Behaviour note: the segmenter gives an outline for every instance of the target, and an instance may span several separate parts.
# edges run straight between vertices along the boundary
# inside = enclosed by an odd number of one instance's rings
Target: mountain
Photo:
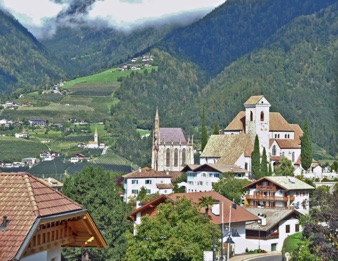
[[[186,28],[174,32],[169,38],[164,40],[151,52],[158,61],[158,72],[143,76],[135,75],[124,81],[116,94],[120,101],[114,109],[111,126],[115,132],[124,131],[124,136],[133,137],[133,133],[126,132],[137,127],[151,128],[156,106],[158,106],[161,120],[161,126],[174,127],[183,127],[189,135],[194,134],[194,140],[199,143],[202,108],[205,108],[206,122],[211,132],[213,124],[217,121],[223,129],[235,115],[243,109],[243,104],[249,96],[263,94],[273,105],[270,111],[279,111],[290,122],[303,125],[305,118],[309,118],[312,141],[324,148],[332,155],[337,154],[337,86],[334,81],[334,74],[338,75],[337,66],[338,3],[329,4],[333,1],[321,1],[319,6],[318,1],[258,1],[250,1],[251,5],[247,6],[247,1],[228,1],[202,20]],[[237,13],[242,15],[232,22],[232,41],[238,43],[230,48],[236,55],[227,50],[230,43],[226,38],[214,40],[218,42],[218,48],[214,49],[213,41],[208,39],[213,34],[220,35],[224,30],[224,24],[215,25],[207,32],[205,24],[211,24],[210,20],[228,20],[225,15],[218,12],[229,9],[226,13]],[[249,13],[263,21],[273,19],[279,26],[271,30],[271,23],[263,23],[258,31],[249,25],[252,21],[243,26],[246,17]],[[251,37],[252,46],[248,44],[250,50],[242,51],[240,43],[246,39],[245,34],[239,29],[248,27]],[[298,8],[298,15],[286,22],[281,23],[278,18],[283,19]],[[260,12],[263,8],[268,2],[272,7],[265,12]],[[116,143],[118,147],[128,147],[128,139],[123,144]],[[222,60],[223,50],[230,55]],[[260,34],[268,30],[272,31],[264,37]],[[125,120],[120,131],[118,121]],[[308,13],[299,11],[308,8],[313,8]],[[283,6],[283,2],[287,2],[289,6]],[[177,43],[172,40],[179,39]],[[128,151],[130,158],[132,153]],[[221,72],[215,73],[222,68]],[[258,10],[259,14],[254,13]]]
[[[174,30],[170,28],[158,29],[144,28],[129,34],[118,32],[108,28],[97,30],[93,27],[61,28],[52,39],[43,40],[43,45],[38,42],[21,52],[28,52],[40,47],[46,57],[50,54],[44,47],[45,45],[64,62],[55,61],[70,75],[82,74],[125,61],[129,57],[148,52],[154,57],[157,68],[143,73],[132,73],[127,78],[121,79],[121,87],[114,91],[114,98],[118,98],[119,102],[115,103],[105,121],[105,126],[109,133],[113,133],[115,139],[112,145],[117,153],[140,165],[149,163],[151,140],[141,139],[135,128],[152,129],[156,106],[158,107],[162,126],[171,127],[183,127],[188,135],[194,135],[194,143],[198,146],[201,128],[201,112],[205,107],[206,123],[210,131],[216,121],[223,129],[236,114],[243,109],[243,104],[249,96],[263,94],[272,105],[271,111],[280,111],[288,122],[301,124],[309,118],[312,141],[332,155],[337,156],[337,82],[334,77],[338,78],[337,60],[338,36],[338,2],[331,0],[318,1],[314,0],[229,0],[208,15],[191,25]],[[10,52],[20,52],[7,47]],[[28,80],[30,75],[24,75]],[[21,35],[20,31],[14,34]],[[12,71],[16,72],[15,66]]]
[[[63,78],[65,74],[55,61],[57,60],[29,31],[10,15],[1,10],[0,11],[0,22],[1,26],[0,31],[0,91],[3,93],[7,93],[18,88],[26,89],[35,87],[42,84],[46,85],[46,84],[57,81]]]
[[[309,15],[336,2],[335,0],[324,0],[320,1],[312,0],[237,0],[227,0],[224,4],[220,6],[204,18],[190,26],[185,27],[175,31],[166,36],[161,43],[163,49],[176,56],[181,56],[197,64],[206,71],[213,77],[220,73],[224,68],[242,56],[263,47],[266,40],[274,34],[281,28],[291,22],[297,17]]]
[[[91,26],[87,24],[79,24],[78,26],[66,27],[59,27],[53,37],[40,39],[40,40],[48,49],[57,54],[67,64],[65,68],[72,78],[79,75],[87,75],[123,62],[137,54],[142,52],[157,43],[168,33],[179,26],[175,25],[164,24],[161,26],[150,25],[138,28],[131,31],[125,31],[117,30],[113,28],[105,26]]]

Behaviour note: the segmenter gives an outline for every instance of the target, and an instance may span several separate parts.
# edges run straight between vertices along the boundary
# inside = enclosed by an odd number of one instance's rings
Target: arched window
[[[185,147],[182,151],[182,164],[186,164],[186,150]]]
[[[253,121],[253,113],[254,112],[250,111],[250,121]]]
[[[264,112],[262,110],[260,116],[260,121],[264,121]]]
[[[177,147],[174,151],[174,166],[177,167],[178,165],[178,151]]]
[[[292,162],[295,162],[295,152],[292,152]]]
[[[245,169],[248,170],[248,163],[245,163]]]
[[[276,145],[273,145],[272,150],[272,155],[275,156],[276,154]]]
[[[166,166],[169,167],[170,165],[170,155],[171,157],[170,152],[170,150],[169,147],[166,151]]]

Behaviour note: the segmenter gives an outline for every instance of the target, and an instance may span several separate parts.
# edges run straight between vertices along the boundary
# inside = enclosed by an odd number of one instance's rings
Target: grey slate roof
[[[296,210],[284,209],[276,209],[278,208],[273,209],[269,209],[251,208],[246,208],[248,211],[257,216],[258,216],[259,212],[261,214],[265,214],[266,216],[266,225],[262,226],[262,225],[259,226],[257,222],[253,222],[249,223],[246,224],[246,229],[249,230],[256,230],[267,231],[272,228],[276,225],[282,220],[288,218],[288,216],[292,215],[301,215],[301,213]]]
[[[288,191],[291,190],[312,190],[315,188],[310,185],[294,177],[286,176],[266,176],[244,187],[244,188],[248,188],[253,186],[257,183],[260,183],[263,179],[268,180],[277,185]]]
[[[160,128],[160,135],[159,140],[160,138],[160,143],[164,143],[163,142],[170,144],[169,143],[179,144],[177,143],[186,144],[188,143],[188,139],[186,135],[184,133],[182,129],[183,128]]]

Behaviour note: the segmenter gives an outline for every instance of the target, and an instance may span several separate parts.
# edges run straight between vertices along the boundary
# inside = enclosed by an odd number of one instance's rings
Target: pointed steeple
[[[98,143],[98,134],[97,127],[95,128],[94,137],[94,142]]]
[[[158,108],[156,107],[155,122],[154,130],[157,131],[159,130],[159,119]]]
[[[153,145],[152,162],[152,168],[157,171],[158,169],[158,155],[160,139],[159,134],[159,119],[158,108],[156,107],[155,121],[154,125],[153,136]]]

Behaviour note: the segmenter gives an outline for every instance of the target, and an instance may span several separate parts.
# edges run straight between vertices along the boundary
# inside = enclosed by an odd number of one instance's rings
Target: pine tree
[[[252,173],[255,178],[258,179],[260,178],[260,156],[259,143],[259,139],[257,135],[256,134],[254,145],[254,150],[251,157],[252,165]]]
[[[267,160],[266,150],[264,146],[261,162],[260,167],[260,175],[261,177],[266,176],[268,175],[268,171]]]
[[[201,142],[201,150],[203,151],[207,143],[208,136],[207,135],[207,130],[205,124],[205,111],[203,107],[202,118],[202,125]]]
[[[219,126],[218,122],[214,122],[214,126],[213,133],[215,135],[219,135]]]
[[[301,138],[301,164],[304,169],[307,170],[310,168],[312,161],[312,144],[310,136],[309,129],[308,119],[306,118],[304,125],[304,132],[302,137]]]

